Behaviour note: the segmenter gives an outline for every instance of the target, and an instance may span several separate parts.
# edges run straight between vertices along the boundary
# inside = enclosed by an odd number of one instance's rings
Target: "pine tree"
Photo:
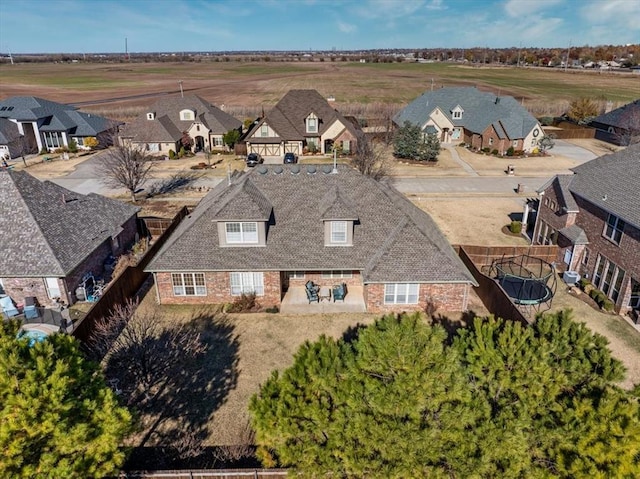
[[[115,395],[105,384],[98,365],[84,359],[75,339],[67,335],[57,334],[50,336],[43,342],[30,345],[28,339],[16,339],[17,323],[4,322],[0,327],[0,450],[4,451],[0,465],[0,477],[31,478],[35,477],[70,478],[103,477],[116,474],[125,457],[120,445],[123,438],[131,429],[132,419],[128,411],[118,405]]]

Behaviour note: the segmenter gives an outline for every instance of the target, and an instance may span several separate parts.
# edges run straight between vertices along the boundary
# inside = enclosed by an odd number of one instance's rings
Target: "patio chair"
[[[16,316],[20,313],[10,296],[4,296],[0,298],[0,306],[4,315],[8,318]]]
[[[337,300],[342,300],[344,303],[344,299],[346,295],[346,285],[347,284],[343,283],[339,285],[334,285],[332,289],[333,303]]]
[[[309,304],[314,301],[319,303],[319,287],[312,282],[313,281],[308,281],[305,285],[305,289],[309,303]]]

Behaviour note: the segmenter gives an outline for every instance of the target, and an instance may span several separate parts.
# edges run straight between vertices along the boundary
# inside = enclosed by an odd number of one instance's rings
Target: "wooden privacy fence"
[[[519,308],[513,303],[511,299],[499,284],[492,278],[483,273],[482,270],[491,265],[494,260],[516,256],[525,255],[551,263],[557,260],[558,250],[557,245],[535,246],[481,246],[459,245],[455,247],[464,264],[470,271],[478,283],[477,294],[485,306],[494,316],[527,324],[531,322],[532,318],[527,318]],[[525,260],[522,265],[527,266],[529,262]]]
[[[98,320],[110,315],[116,305],[124,304],[128,299],[132,299],[151,273],[144,273],[144,269],[166,241],[182,220],[188,213],[188,209],[184,207],[175,216],[168,227],[164,231],[155,241],[135,266],[129,266],[110,283],[100,298],[89,310],[86,315],[75,327],[72,334],[78,339],[85,342],[89,339]]]
[[[146,217],[140,217],[139,220],[140,226],[140,230],[148,232],[148,234],[155,238],[159,237],[170,227],[174,220],[170,218]]]
[[[228,469],[224,470],[186,470],[164,471],[135,472],[129,473],[122,477],[134,479],[142,478],[165,479],[199,479],[212,478],[235,479],[279,479],[287,476],[287,470],[281,469]]]
[[[557,139],[590,139],[595,137],[596,131],[594,128],[586,127],[568,122],[561,122],[556,125],[556,128],[547,130],[545,133],[552,135]]]

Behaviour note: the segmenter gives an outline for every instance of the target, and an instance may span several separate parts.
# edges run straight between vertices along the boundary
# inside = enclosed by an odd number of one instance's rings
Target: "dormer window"
[[[347,241],[347,221],[331,221],[331,244],[345,244]]]
[[[318,131],[318,119],[316,115],[312,113],[307,117],[306,122],[306,132],[309,133],[317,133]]]
[[[452,115],[452,118],[455,119],[461,119],[464,111],[460,105],[458,105],[451,111]]]
[[[225,224],[226,236],[226,244],[258,244],[258,233],[257,222],[228,222]]]
[[[194,119],[195,115],[193,111],[188,109],[185,109],[180,111],[180,120],[183,121],[191,121]]]
[[[147,115],[147,120],[154,120],[155,118],[155,112],[148,112]]]

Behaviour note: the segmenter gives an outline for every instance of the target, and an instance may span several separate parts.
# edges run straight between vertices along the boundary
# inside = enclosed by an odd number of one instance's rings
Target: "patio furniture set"
[[[311,281],[308,281],[305,285],[305,289],[309,303],[314,302],[319,302],[322,300],[330,301],[333,297],[333,302],[340,300],[344,302],[344,299],[347,293],[346,283],[343,283],[332,287],[326,286],[321,286],[317,285]]]

